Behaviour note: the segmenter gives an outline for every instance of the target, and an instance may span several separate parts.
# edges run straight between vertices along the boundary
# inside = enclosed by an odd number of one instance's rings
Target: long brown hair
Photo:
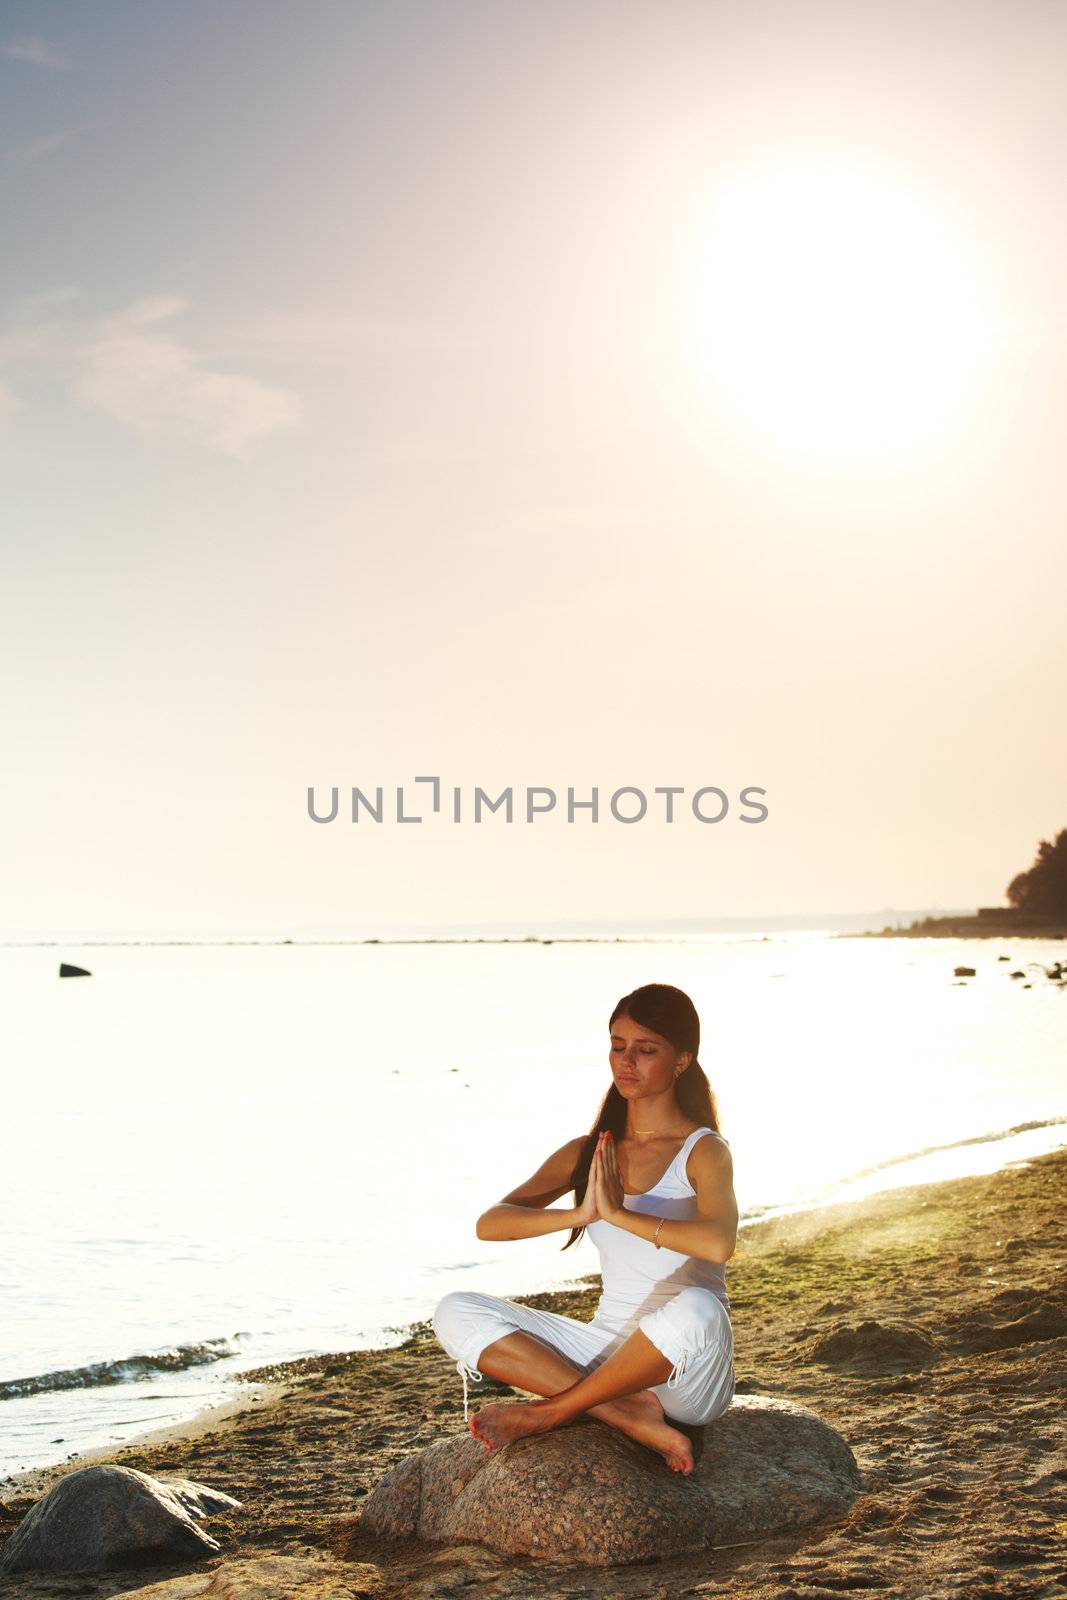
[[[717,1132],[721,1131],[715,1097],[705,1073],[699,1062],[700,1022],[693,1001],[681,990],[669,984],[651,983],[638,988],[619,1000],[611,1015],[609,1026],[623,1015],[667,1039],[678,1052],[691,1052],[690,1065],[675,1079],[674,1090],[679,1108],[692,1120]],[[585,1196],[592,1159],[599,1133],[609,1129],[616,1139],[623,1137],[626,1129],[627,1103],[613,1081],[605,1095],[592,1128],[586,1137],[572,1177],[576,1205],[580,1205]],[[580,1238],[585,1230],[584,1226],[572,1229],[562,1249],[566,1249]]]

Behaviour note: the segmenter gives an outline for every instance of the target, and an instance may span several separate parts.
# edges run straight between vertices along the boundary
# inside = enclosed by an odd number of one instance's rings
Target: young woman
[[[435,1332],[463,1379],[465,1421],[468,1417],[467,1382],[485,1374],[545,1398],[487,1405],[468,1418],[471,1432],[491,1449],[589,1413],[661,1453],[672,1470],[690,1473],[701,1426],[724,1412],[734,1395],[733,1342],[723,1266],[735,1250],[737,1215],[730,1150],[719,1130],[714,1096],[698,1059],[700,1022],[690,997],[671,985],[647,984],[621,999],[610,1017],[612,1082],[591,1132],[563,1144],[530,1178],[478,1218],[478,1238],[507,1241],[569,1228],[568,1248],[586,1230],[600,1253],[603,1290],[594,1319],[587,1323],[482,1293],[460,1290],[443,1296],[432,1319]],[[551,1203],[572,1188],[576,1205],[554,1210]]]

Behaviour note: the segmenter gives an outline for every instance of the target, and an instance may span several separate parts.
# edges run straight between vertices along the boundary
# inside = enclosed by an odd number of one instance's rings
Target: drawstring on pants
[[[679,1381],[685,1372],[689,1354],[688,1350],[684,1350],[678,1362],[669,1376],[666,1383],[668,1389],[677,1387]]]
[[[464,1422],[467,1423],[469,1419],[468,1412],[468,1379],[475,1382],[482,1382],[484,1375],[479,1372],[476,1367],[469,1365],[461,1359],[457,1362],[457,1370],[463,1381]]]

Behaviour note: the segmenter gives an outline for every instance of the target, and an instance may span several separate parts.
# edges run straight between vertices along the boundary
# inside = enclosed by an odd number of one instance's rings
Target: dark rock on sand
[[[791,1403],[761,1396],[736,1398],[728,1410],[706,1428],[703,1458],[688,1477],[673,1473],[658,1456],[604,1424],[591,1420],[520,1440],[492,1452],[468,1433],[445,1440],[404,1461],[378,1484],[364,1504],[360,1533],[389,1537],[415,1537],[431,1543],[484,1543],[497,1551],[596,1566],[653,1561],[782,1533],[844,1511],[862,1486],[853,1453],[837,1433],[812,1413]]]
[[[954,968],[954,976],[958,978],[965,977],[971,977],[976,976],[976,970],[974,967],[961,965]]]
[[[63,1477],[23,1518],[0,1554],[0,1571],[90,1572],[114,1570],[157,1563],[201,1560],[220,1550],[220,1543],[195,1524],[196,1520],[240,1504],[231,1497],[187,1479],[159,1479],[127,1467],[107,1464],[84,1467]]]
[[[930,1367],[938,1362],[941,1353],[937,1345],[919,1328],[900,1322],[882,1322],[868,1319],[855,1326],[841,1326],[816,1340],[808,1352],[810,1359],[841,1369],[865,1375],[903,1372]]]
[[[88,969],[84,969],[78,966],[64,962],[60,964],[59,972],[59,976],[63,978],[83,976],[88,976],[92,975]]]

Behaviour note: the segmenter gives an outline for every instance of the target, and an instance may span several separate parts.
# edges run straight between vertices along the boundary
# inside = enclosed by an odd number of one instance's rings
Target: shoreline
[[[818,1412],[847,1439],[859,1463],[865,1489],[844,1519],[800,1534],[646,1567],[567,1570],[568,1591],[607,1600],[723,1587],[752,1600],[793,1591],[828,1595],[852,1587],[895,1595],[1040,1596],[1062,1572],[1067,1469],[1061,1437],[1067,1344],[1065,1249],[1058,1218],[1067,1177],[1067,1148],[992,1173],[887,1190],[854,1201],[758,1220],[745,1229],[728,1269],[738,1392],[782,1396]],[[238,1593],[244,1580],[301,1600],[353,1592],[415,1598],[478,1583],[514,1594],[551,1600],[561,1592],[561,1569],[497,1555],[487,1548],[376,1544],[359,1534],[359,1501],[388,1470],[422,1447],[463,1430],[461,1381],[426,1323],[415,1323],[400,1346],[309,1357],[242,1375],[255,1387],[247,1402],[213,1409],[180,1428],[93,1455],[153,1473],[188,1476],[234,1495],[243,1507],[209,1522],[224,1549],[196,1571],[213,1584],[197,1593]],[[151,1584],[158,1600],[182,1568],[139,1573],[0,1578],[2,1600],[129,1594]],[[50,1483],[88,1463],[88,1456],[20,1477],[0,1494],[0,1540]],[[598,1279],[572,1289],[512,1298],[587,1320],[595,1308]],[[894,1361],[891,1332],[900,1325],[919,1330],[938,1350],[933,1365]],[[866,1359],[826,1356],[826,1336],[867,1324]],[[511,1393],[487,1378],[477,1397]]]
[[[871,938],[1022,939],[1054,941],[1067,939],[1067,922],[1056,920],[1042,922],[1034,919],[1015,921],[1008,916],[1002,918],[971,916],[928,918],[905,927],[885,927],[880,930],[833,934],[835,938]]]
[[[905,1185],[910,1187],[980,1175],[990,1169],[982,1162],[973,1173],[925,1174],[922,1169],[938,1158],[965,1150],[980,1152],[1067,1124],[1067,1114],[1013,1124],[1004,1128],[912,1150],[847,1174],[839,1180],[839,1192],[796,1202],[758,1206],[740,1215],[739,1228],[743,1234],[767,1221],[799,1217],[817,1212],[829,1214],[837,1207],[892,1191],[901,1185],[898,1175],[910,1168],[918,1169]],[[14,1487],[68,1466],[83,1465],[106,1457],[109,1451],[166,1441],[170,1437],[180,1437],[217,1417],[218,1421],[254,1402],[241,1391],[222,1400],[201,1407],[182,1422],[165,1424],[101,1446],[91,1446],[70,1456],[0,1476],[0,1506]],[[250,1375],[278,1367],[289,1369],[293,1362],[257,1365],[230,1375],[227,1385],[242,1387],[256,1380]],[[567,1285],[513,1291],[511,1297],[567,1293]],[[356,1352],[318,1351],[297,1361],[338,1360]],[[402,1343],[414,1330],[428,1325],[423,1318],[393,1328]],[[999,1167],[1047,1153],[1039,1149],[1016,1155],[1002,1153]],[[394,1344],[358,1346],[361,1352],[385,1352],[398,1346]],[[879,1188],[868,1185],[881,1174],[896,1174]],[[571,1281],[588,1282],[597,1275],[584,1274]],[[1067,1127],[1061,1141],[1067,1147]]]
[[[386,1356],[429,1327],[427,1319],[417,1319],[391,1330],[402,1336],[395,1344],[362,1346],[355,1350],[328,1351],[253,1367],[233,1373],[226,1382],[239,1388],[226,1399],[202,1407],[183,1421],[165,1424],[129,1435],[126,1439],[88,1448],[58,1460],[23,1469],[0,1478],[0,1511],[8,1499],[44,1492],[56,1476],[99,1461],[113,1459],[117,1452],[194,1438],[257,1404],[275,1399],[278,1382],[257,1375],[280,1372],[297,1374],[323,1363],[343,1363],[355,1356]],[[892,1194],[901,1188],[922,1188],[984,1175],[990,1170],[983,1164],[974,1174],[924,1175],[921,1169],[935,1158],[966,1149],[982,1151],[1067,1123],[1067,1115],[1023,1122],[1009,1127],[910,1151],[845,1176],[839,1197],[826,1196],[795,1203],[758,1207],[740,1217],[738,1247],[765,1224],[794,1221],[817,1216],[829,1223],[837,1210]],[[555,1310],[555,1299],[569,1302],[570,1286],[514,1291],[509,1298]],[[1067,1131],[1058,1148],[1004,1156],[995,1171],[1021,1161],[1031,1161],[1062,1147],[1067,1155]],[[919,1170],[906,1183],[887,1181],[883,1187],[866,1188],[866,1180],[913,1167]],[[595,1272],[576,1277],[572,1283],[600,1283]]]
[[[963,914],[938,917],[928,916],[907,925],[848,928],[833,925],[836,919],[800,918],[786,926],[744,920],[742,926],[689,929],[653,929],[615,934],[600,933],[454,934],[363,936],[205,939],[199,938],[85,938],[34,940],[0,940],[0,950],[42,950],[302,948],[499,945],[630,945],[775,940],[801,934],[815,934],[834,939],[863,938],[984,937],[1067,940],[1067,921],[987,917]],[[866,914],[856,914],[855,921],[866,920]]]
[[[0,1515],[9,1500],[41,1495],[61,1476],[92,1464],[113,1461],[119,1451],[160,1447],[197,1439],[223,1425],[257,1405],[267,1407],[281,1396],[284,1386],[278,1383],[249,1380],[249,1390],[203,1408],[182,1422],[169,1423],[133,1436],[123,1444],[96,1446],[58,1462],[27,1468],[0,1481]],[[233,1381],[245,1382],[243,1375],[237,1374]]]

